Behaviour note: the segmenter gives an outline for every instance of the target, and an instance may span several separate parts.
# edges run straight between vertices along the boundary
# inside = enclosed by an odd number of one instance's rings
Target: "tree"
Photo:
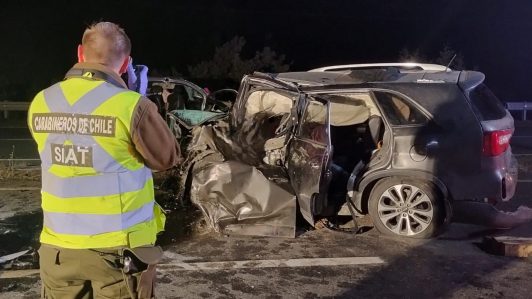
[[[403,48],[399,53],[399,61],[402,62],[423,62],[428,60],[421,53],[420,49],[416,49],[412,51],[407,48]]]
[[[450,64],[449,67],[456,70],[462,70],[465,68],[463,55],[461,53],[457,52],[450,47],[449,45],[445,45],[443,49],[439,52],[439,56],[433,61],[437,64],[448,66],[446,65]]]
[[[275,51],[268,47],[265,47],[261,50],[256,52],[254,58],[246,59],[242,57],[242,51],[246,43],[245,38],[237,36],[220,46],[216,48],[213,57],[209,60],[203,61],[196,65],[187,67],[191,78],[212,79],[230,79],[235,82],[239,82],[244,75],[254,71],[273,72],[284,72],[289,70],[290,65],[285,62],[285,56],[277,54]]]
[[[449,67],[456,70],[463,70],[465,67],[464,57],[461,53],[454,50],[449,45],[445,45],[443,49],[439,51],[437,57],[428,58],[424,54],[420,49],[411,50],[407,48],[403,48],[399,53],[399,61],[403,62],[434,63],[446,66],[450,63]]]

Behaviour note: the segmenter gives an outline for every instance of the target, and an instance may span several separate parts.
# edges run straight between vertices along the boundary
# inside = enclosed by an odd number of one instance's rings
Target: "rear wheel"
[[[416,179],[400,178],[385,178],[378,182],[374,187],[371,193],[368,206],[370,215],[376,228],[382,233],[395,236],[418,238],[429,238],[435,236],[441,231],[445,218],[444,200],[435,186],[428,182]]]

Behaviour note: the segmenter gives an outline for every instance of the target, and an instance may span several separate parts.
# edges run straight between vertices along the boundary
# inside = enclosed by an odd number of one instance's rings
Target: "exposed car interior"
[[[189,97],[185,89],[185,87],[177,85],[176,85],[172,91],[172,93],[168,95],[167,100],[168,106],[167,110],[170,111],[176,110],[191,109],[196,109],[190,106],[193,106],[193,102],[189,102]]]
[[[332,173],[332,178],[329,186],[328,199],[328,208],[323,212],[324,216],[331,216],[336,214],[345,201],[347,190],[348,181],[358,163],[361,162],[365,165],[369,163],[373,154],[380,149],[384,131],[384,125],[379,111],[368,93],[359,93],[357,94],[327,95],[323,97],[330,101],[330,132],[332,151],[332,161],[330,169]]]
[[[403,98],[397,95],[392,93],[382,92],[375,92],[376,97],[377,101],[382,105],[383,111],[392,125],[400,125],[421,124],[425,123],[427,119],[419,110],[415,108]]]
[[[369,163],[373,154],[381,148],[384,131],[384,124],[380,112],[368,93],[354,93],[350,94],[339,94],[319,95],[330,103],[330,119],[329,117],[332,158],[330,166],[332,177],[330,184],[328,198],[328,209],[322,212],[327,216],[334,215],[345,202],[348,181],[356,166],[361,161],[365,164]],[[286,128],[294,101],[289,95],[269,90],[257,90],[250,93],[245,105],[245,120],[256,127],[260,123],[261,131],[254,136],[255,147],[259,143],[264,149],[263,162],[270,165],[281,166],[285,164]],[[301,129],[300,136],[307,138],[319,143],[328,143],[324,127],[326,116],[326,109],[321,105],[311,102],[307,108]]]
[[[207,95],[201,88],[183,80],[174,80],[170,78],[156,78],[149,81],[147,96],[150,100],[156,104],[160,114],[166,121],[173,133],[182,145],[186,145],[190,136],[192,128],[210,121],[215,121],[226,116],[228,108],[226,102],[234,102],[236,91],[228,89],[221,90]],[[222,94],[224,101],[218,100],[217,95]]]
[[[162,116],[166,118],[166,113],[176,110],[205,110],[206,102],[203,95],[199,94],[192,89],[183,85],[170,82],[153,82],[149,88],[148,97],[155,103],[156,103]]]
[[[285,150],[286,132],[294,100],[293,96],[269,90],[258,90],[252,92],[249,96],[245,105],[245,118],[249,124],[254,124],[261,123],[261,129],[255,141],[255,145],[263,147],[264,155],[262,161],[267,164],[271,165],[280,166],[284,164]]]

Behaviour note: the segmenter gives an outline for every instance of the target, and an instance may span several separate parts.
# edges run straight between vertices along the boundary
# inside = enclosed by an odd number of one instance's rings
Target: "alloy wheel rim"
[[[378,203],[378,216],[380,220],[388,230],[398,235],[413,236],[421,233],[427,229],[431,223],[434,217],[434,208],[430,199],[424,191],[415,186],[408,184],[398,184],[388,188],[380,197]]]

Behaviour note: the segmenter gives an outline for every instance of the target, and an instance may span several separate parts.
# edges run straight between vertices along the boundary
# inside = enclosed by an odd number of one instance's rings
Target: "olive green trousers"
[[[87,249],[69,249],[53,247],[48,245],[41,245],[39,250],[40,262],[40,272],[42,283],[42,287],[41,298],[55,299],[68,298],[131,298],[123,273],[118,267],[112,267],[112,263],[116,261],[120,249],[97,249],[98,252]]]

